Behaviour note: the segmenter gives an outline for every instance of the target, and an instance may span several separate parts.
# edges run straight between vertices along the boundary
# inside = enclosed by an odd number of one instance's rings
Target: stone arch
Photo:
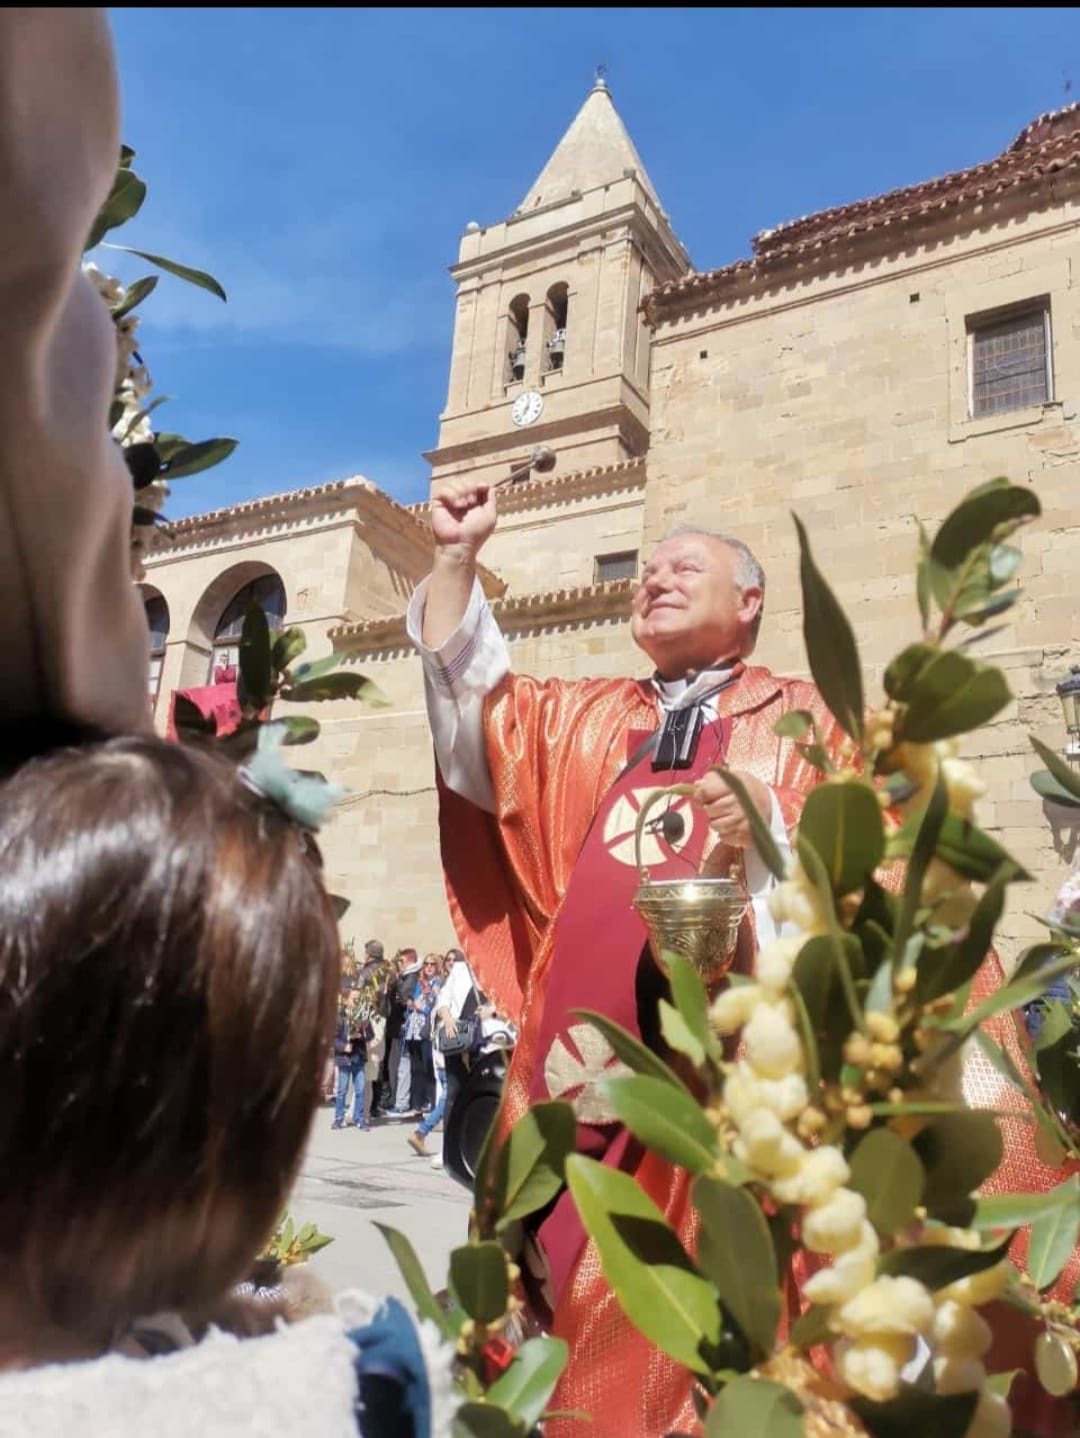
[[[138,586],[144,603],[149,635],[148,695],[151,708],[155,707],[159,696],[171,624],[171,616],[168,603],[161,591],[151,584],[144,582]]]
[[[277,580],[283,594],[282,617],[287,613],[289,602],[285,583],[279,571],[263,561],[249,560],[232,565],[211,581],[194,608],[189,626],[180,683],[181,688],[197,687],[209,682],[209,670],[218,623],[231,602],[246,586],[259,579],[272,578]]]

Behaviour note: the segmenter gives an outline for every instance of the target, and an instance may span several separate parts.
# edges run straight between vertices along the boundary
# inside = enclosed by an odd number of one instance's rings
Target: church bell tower
[[[639,306],[654,287],[685,275],[692,268],[600,76],[585,102],[519,207],[505,221],[483,228],[472,222],[462,236],[458,262],[452,269],[457,293],[448,399],[441,417],[437,449],[427,454],[435,480],[469,474],[493,483],[527,459],[537,444],[554,449],[558,474],[609,465],[645,454],[649,439],[650,334]]]

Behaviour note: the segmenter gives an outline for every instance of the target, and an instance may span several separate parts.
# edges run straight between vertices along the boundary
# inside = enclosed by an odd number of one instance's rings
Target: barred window
[[[599,583],[628,578],[636,578],[637,572],[638,551],[634,550],[596,556],[594,567],[594,583]]]
[[[1048,302],[1041,301],[1004,313],[998,311],[968,318],[972,418],[986,416],[1046,403],[1052,398],[1050,315]]]

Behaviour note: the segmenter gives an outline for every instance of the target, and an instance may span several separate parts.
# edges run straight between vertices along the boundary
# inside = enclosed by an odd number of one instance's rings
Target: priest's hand
[[[449,550],[473,557],[493,532],[497,518],[495,486],[481,485],[467,476],[439,482],[432,490],[430,516],[437,550]]]
[[[719,773],[713,771],[706,774],[695,786],[692,798],[705,812],[712,828],[722,842],[738,848],[752,847],[753,840],[749,822],[738,799]],[[772,813],[772,794],[768,787],[754,776],[742,771],[732,771],[740,780],[767,823]]]

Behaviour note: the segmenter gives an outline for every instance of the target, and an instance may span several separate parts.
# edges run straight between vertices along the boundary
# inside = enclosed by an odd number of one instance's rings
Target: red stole
[[[570,1031],[582,1021],[572,1016],[580,1008],[601,1012],[634,1034],[639,1034],[636,983],[639,963],[648,933],[632,902],[640,881],[635,861],[634,831],[639,811],[651,792],[675,784],[694,782],[725,760],[730,734],[730,716],[703,726],[692,768],[652,772],[650,755],[616,778],[596,814],[574,868],[557,923],[530,1092],[531,1102],[562,1096],[573,1099],[577,1091],[563,1087],[551,1095],[544,1068],[554,1045],[563,1045],[572,1066],[579,1052]],[[643,833],[642,854],[652,879],[690,877],[699,873],[711,831],[705,813],[685,798],[673,798],[670,806],[679,810],[686,825],[683,837],[672,846],[658,833]],[[538,1231],[555,1293],[560,1295],[586,1237],[569,1193],[564,1193]],[[615,1167],[633,1166],[639,1151],[628,1132],[617,1124],[601,1122],[578,1125],[578,1149]],[[636,752],[647,734],[639,731],[627,735],[627,758]],[[659,802],[649,817],[659,819],[665,808]]]

